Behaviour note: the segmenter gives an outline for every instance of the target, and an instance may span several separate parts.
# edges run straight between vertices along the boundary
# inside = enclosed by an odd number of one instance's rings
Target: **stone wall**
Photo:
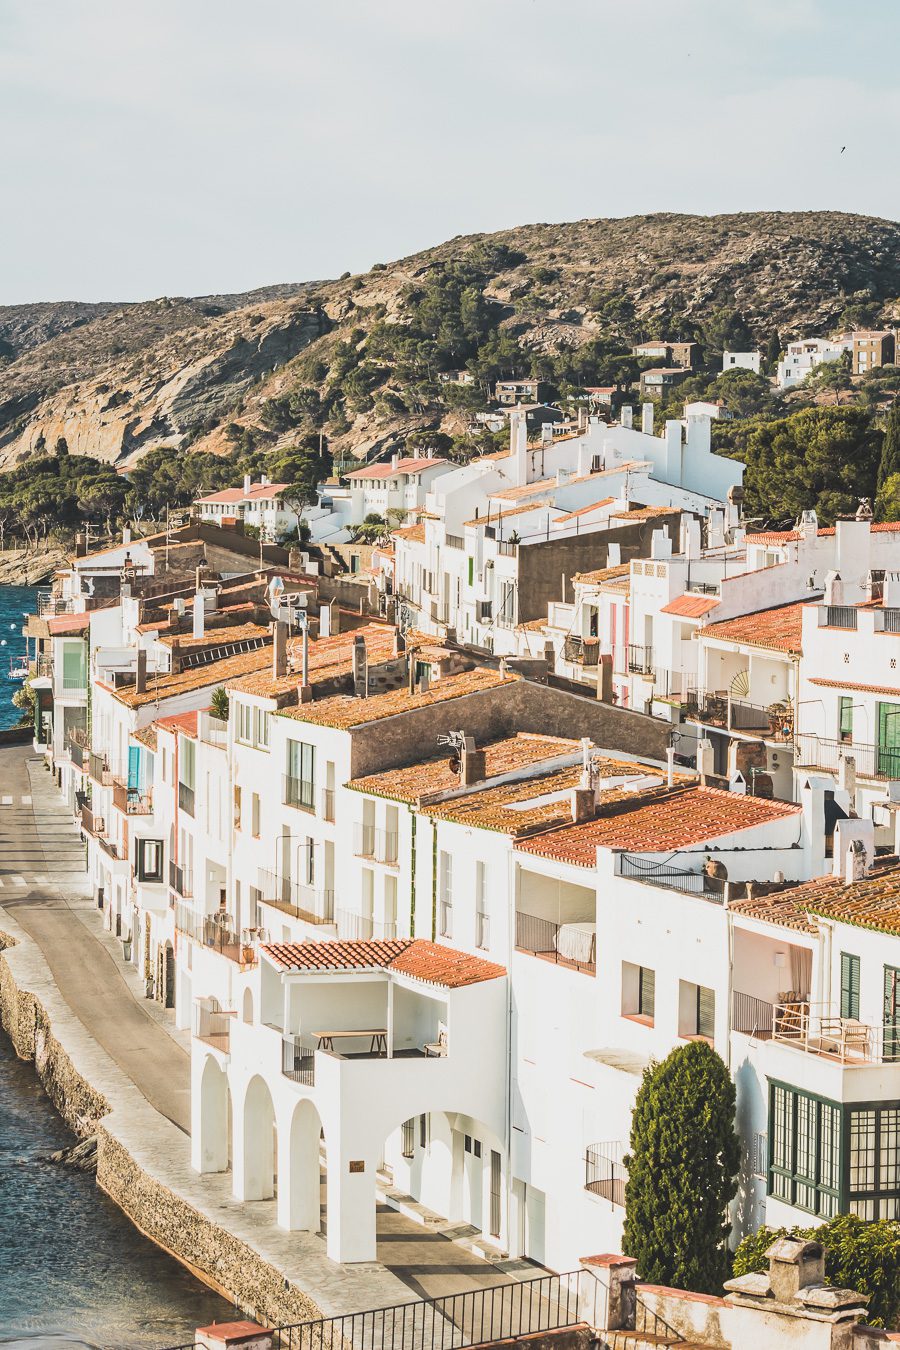
[[[103,1126],[99,1127],[97,1183],[144,1234],[187,1266],[197,1277],[240,1306],[245,1313],[266,1324],[283,1324],[319,1318],[321,1314],[314,1302],[297,1287],[288,1283],[280,1272],[264,1260],[246,1244],[189,1205],[183,1199],[140,1168],[122,1144]]]

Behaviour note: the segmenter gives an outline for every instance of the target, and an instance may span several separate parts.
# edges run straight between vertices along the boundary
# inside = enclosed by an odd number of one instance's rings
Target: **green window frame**
[[[853,717],[854,703],[852,697],[841,695],[839,699],[839,737],[842,742],[852,743],[853,737]]]
[[[472,587],[474,583],[474,558],[468,556],[467,561],[467,570],[468,586]]]
[[[841,963],[840,998],[840,1017],[858,1020],[860,1009],[860,959],[858,955],[842,952],[840,959]]]
[[[878,773],[891,778],[900,778],[900,704],[896,703],[879,702],[877,706],[878,710],[878,745],[877,749]]]
[[[770,1149],[767,1190],[769,1194],[788,1204],[823,1218],[831,1218],[841,1210],[841,1188],[842,1132],[841,1107],[837,1104],[774,1081],[770,1085],[768,1138]]]

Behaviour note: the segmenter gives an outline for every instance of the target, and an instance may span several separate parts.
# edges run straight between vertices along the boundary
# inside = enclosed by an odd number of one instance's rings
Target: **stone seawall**
[[[176,1258],[202,1281],[237,1304],[245,1314],[263,1322],[282,1324],[322,1317],[320,1306],[297,1282],[297,1271],[271,1260],[211,1212],[225,1207],[220,1203],[227,1184],[222,1178],[198,1178],[189,1168],[187,1136],[156,1112],[95,1042],[61,998],[37,947],[4,915],[0,939],[0,1021],[20,1057],[34,1062],[36,1073],[60,1115],[79,1137],[97,1136],[97,1183],[146,1236]],[[295,1234],[301,1257],[305,1234]]]

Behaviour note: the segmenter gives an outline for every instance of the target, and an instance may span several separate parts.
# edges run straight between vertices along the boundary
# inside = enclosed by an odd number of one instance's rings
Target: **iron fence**
[[[488,1288],[274,1328],[272,1343],[276,1350],[464,1350],[468,1347],[555,1331],[584,1324],[594,1327],[603,1323],[602,1290],[597,1281],[582,1281],[580,1272],[547,1276],[520,1282],[513,1280]],[[194,1350],[194,1343],[166,1350]]]
[[[516,949],[592,975],[596,971],[596,934],[591,927],[574,924],[562,924],[517,910],[516,915]]]

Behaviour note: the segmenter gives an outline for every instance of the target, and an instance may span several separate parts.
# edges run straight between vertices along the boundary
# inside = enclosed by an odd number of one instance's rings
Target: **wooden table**
[[[312,1032],[319,1041],[318,1049],[325,1051],[334,1051],[334,1040],[371,1037],[370,1054],[387,1054],[387,1030],[383,1028],[373,1029],[321,1031]]]

